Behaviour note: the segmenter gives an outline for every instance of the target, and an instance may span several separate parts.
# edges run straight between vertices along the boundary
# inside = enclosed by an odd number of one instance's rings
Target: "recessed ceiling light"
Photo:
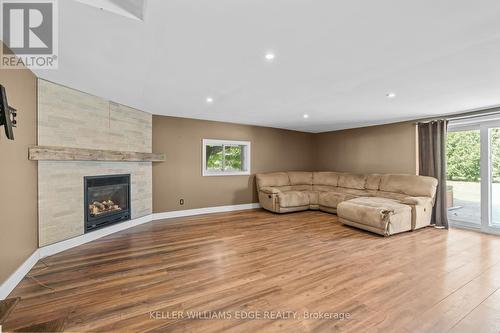
[[[215,100],[211,97],[207,97],[206,99],[206,103],[208,104],[212,104],[214,101]]]
[[[274,53],[270,52],[267,52],[265,55],[265,59],[268,61],[273,61],[275,58],[276,57]]]
[[[304,114],[303,117],[304,119],[308,119],[309,117],[309,115],[308,114]]]
[[[395,98],[396,96],[397,95],[393,92],[390,92],[386,94],[386,97],[389,98]]]

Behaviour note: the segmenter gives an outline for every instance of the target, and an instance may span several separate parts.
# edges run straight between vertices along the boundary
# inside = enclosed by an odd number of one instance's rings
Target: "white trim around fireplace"
[[[4,282],[0,286],[0,300],[4,300],[40,259],[50,256],[103,237],[121,231],[143,224],[153,221],[167,219],[213,213],[227,212],[260,208],[262,206],[258,203],[222,206],[202,208],[151,214],[138,218],[93,231],[83,235],[39,248]]]

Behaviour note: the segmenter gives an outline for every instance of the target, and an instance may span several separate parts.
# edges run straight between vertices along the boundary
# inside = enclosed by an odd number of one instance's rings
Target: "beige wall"
[[[310,170],[314,167],[313,160],[312,146],[313,134],[262,127],[162,116],[153,116],[153,152],[160,153],[166,153],[167,159],[165,163],[153,163],[153,211],[157,212],[228,205],[244,204],[258,201],[255,191],[254,173],[287,170]],[[202,154],[202,141],[204,139],[221,139],[251,141],[251,170],[252,176],[235,176],[203,177],[201,164]],[[182,198],[186,201],[182,207],[178,201]]]
[[[404,173],[417,174],[417,146],[416,125],[410,122],[392,124],[322,133],[315,136],[315,154],[316,170],[330,170],[361,173]]]
[[[6,87],[9,103],[18,110],[18,127],[14,129],[15,141],[6,140],[3,127],[0,128],[0,260],[0,283],[4,282],[37,248],[37,163],[27,160],[28,145],[36,144],[36,78],[30,70],[0,70],[0,83]]]

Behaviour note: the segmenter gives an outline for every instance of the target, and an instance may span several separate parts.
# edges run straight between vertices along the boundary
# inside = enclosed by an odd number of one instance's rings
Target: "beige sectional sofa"
[[[437,183],[435,178],[422,176],[398,174],[356,174],[333,172],[277,172],[256,175],[259,200],[263,208],[276,213],[286,213],[313,209],[337,214],[342,223],[380,234],[385,236],[401,232],[418,229],[429,225],[433,208]]]

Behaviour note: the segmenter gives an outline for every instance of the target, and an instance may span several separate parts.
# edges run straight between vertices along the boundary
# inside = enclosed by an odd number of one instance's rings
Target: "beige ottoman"
[[[339,203],[337,207],[337,214],[341,223],[359,228],[382,235],[387,236],[394,234],[411,230],[412,226],[412,214],[411,207],[391,199],[376,197],[360,197]]]

